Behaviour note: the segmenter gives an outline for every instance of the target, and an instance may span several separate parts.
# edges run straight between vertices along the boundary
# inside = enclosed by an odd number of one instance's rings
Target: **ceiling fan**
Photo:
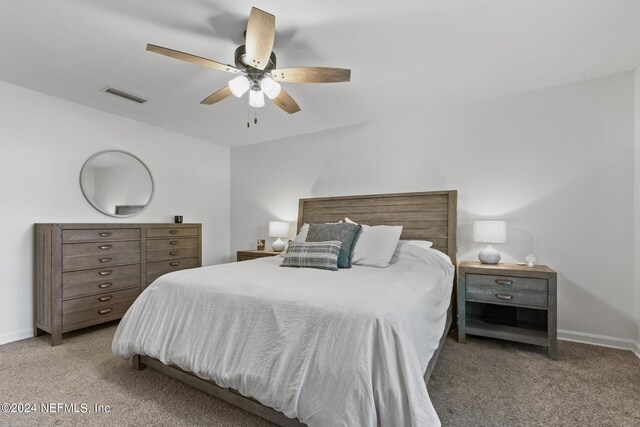
[[[351,70],[339,68],[317,67],[276,68],[276,54],[272,51],[275,38],[275,16],[257,8],[252,7],[245,35],[245,44],[238,47],[235,52],[235,66],[152,44],[147,44],[146,50],[232,74],[238,74],[238,76],[229,81],[228,85],[210,95],[200,102],[209,106],[223,100],[232,95],[240,98],[249,90],[249,105],[255,108],[265,106],[264,95],[271,99],[275,105],[290,114],[300,111],[300,107],[292,97],[282,88],[279,82],[288,83],[325,83],[346,82],[350,81]]]

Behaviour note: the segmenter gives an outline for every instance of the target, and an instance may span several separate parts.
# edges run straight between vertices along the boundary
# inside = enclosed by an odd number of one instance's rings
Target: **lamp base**
[[[275,252],[280,252],[284,250],[285,248],[285,242],[278,238],[277,240],[272,243],[272,250]]]
[[[490,244],[479,252],[478,257],[481,263],[486,264],[498,264],[501,259],[501,254],[494,248]]]

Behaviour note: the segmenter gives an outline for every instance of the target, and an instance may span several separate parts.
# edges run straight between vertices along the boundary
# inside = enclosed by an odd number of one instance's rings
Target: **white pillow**
[[[414,241],[400,241],[391,262],[395,263],[402,260],[407,261],[413,261],[417,260],[432,265],[444,266],[448,269],[453,269],[453,265],[449,256],[438,250],[431,248],[432,242],[426,241]]]
[[[405,247],[411,246],[415,246],[427,249],[431,248],[433,246],[433,242],[424,240],[400,240],[398,244],[397,250],[402,250],[404,246]]]
[[[299,242],[300,243],[305,242],[310,228],[309,224],[303,224],[298,234],[294,239],[295,242]]]
[[[352,253],[352,264],[377,267],[385,267],[389,266],[399,241],[403,226],[372,226],[362,225],[362,229]]]
[[[293,240],[295,242],[300,243],[304,243],[306,240],[309,231],[310,225],[305,223],[301,228],[299,233],[298,234]],[[281,257],[284,257],[288,247],[288,243],[280,254]]]

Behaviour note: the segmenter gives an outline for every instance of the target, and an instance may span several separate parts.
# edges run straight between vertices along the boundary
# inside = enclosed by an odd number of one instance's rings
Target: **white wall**
[[[438,110],[231,149],[231,251],[255,247],[255,239],[266,237],[268,220],[296,221],[297,198],[305,197],[455,189],[459,190],[459,210],[458,214],[460,259],[474,259],[480,246],[471,242],[471,221],[480,218],[501,218],[509,221],[509,242],[500,246],[504,261],[521,261],[530,252],[559,272],[559,327],[563,336],[630,348],[638,338],[638,324],[635,318],[633,297],[634,215],[633,187],[634,173],[634,74],[628,73],[462,106],[444,107]]]
[[[171,222],[174,214],[182,214],[187,222],[203,223],[203,262],[208,265],[229,260],[229,148],[169,131],[0,82],[0,236],[0,343],[28,337],[32,332],[32,258],[33,222]],[[154,175],[156,190],[152,204],[138,216],[125,219],[112,218],[99,213],[86,202],[79,187],[79,172],[86,159],[96,152],[104,149],[122,149],[133,153],[145,161]]]
[[[635,70],[635,122],[634,145],[635,149],[634,162],[634,170],[635,174],[634,183],[634,254],[634,273],[635,295],[635,313],[638,324],[638,335],[636,345],[636,352],[640,358],[640,68]]]

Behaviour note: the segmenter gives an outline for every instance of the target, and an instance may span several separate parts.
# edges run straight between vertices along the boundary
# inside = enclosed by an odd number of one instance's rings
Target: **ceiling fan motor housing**
[[[246,54],[246,45],[240,45],[235,51],[234,59],[235,61],[236,67],[246,72],[250,79],[255,78],[260,78],[266,74],[270,74],[271,71],[276,68],[276,54],[272,51],[270,55],[269,61],[266,67],[262,70],[254,67],[250,64]]]

